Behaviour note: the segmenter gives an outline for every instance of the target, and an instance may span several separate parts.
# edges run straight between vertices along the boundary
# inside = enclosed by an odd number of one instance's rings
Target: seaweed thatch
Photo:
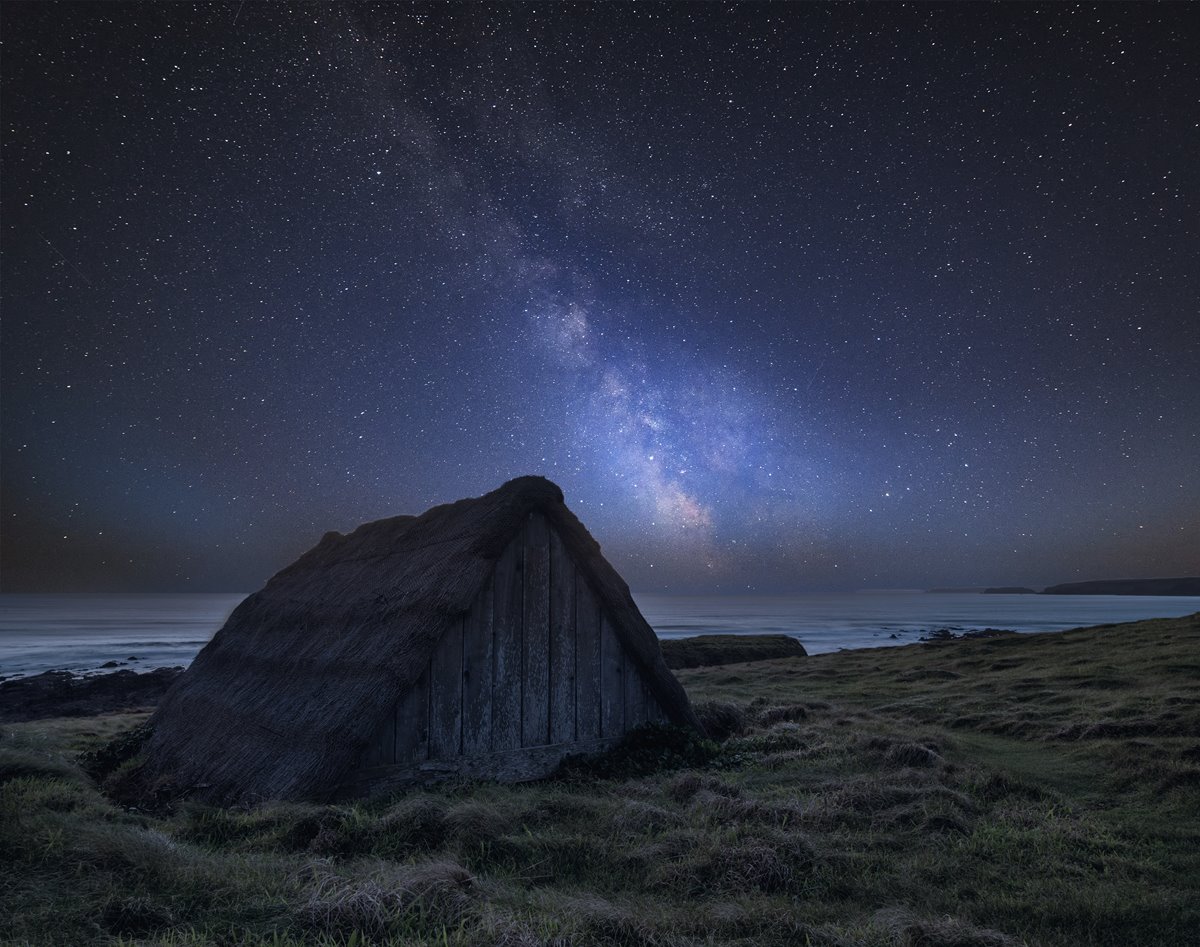
[[[323,798],[333,793],[371,736],[378,721],[415,682],[443,633],[466,612],[492,573],[495,563],[531,513],[539,510],[555,528],[668,718],[675,723],[701,729],[683,690],[664,663],[656,635],[639,612],[624,581],[601,554],[599,545],[564,503],[561,489],[544,478],[523,476],[483,496],[436,507],[419,516],[400,516],[364,524],[346,536],[333,532],[244,601],[165,696],[152,720],[153,732],[132,783],[148,794],[178,793],[224,804],[283,798]]]

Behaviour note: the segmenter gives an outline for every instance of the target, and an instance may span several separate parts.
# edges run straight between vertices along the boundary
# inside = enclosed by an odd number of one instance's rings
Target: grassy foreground
[[[451,785],[361,805],[271,805],[249,812],[186,805],[155,816],[115,807],[75,764],[73,755],[142,720],[134,715],[8,725],[0,742],[0,941],[13,944],[236,945],[344,944],[519,945],[709,944],[958,947],[1016,944],[1174,945],[1200,942],[1200,616],[1043,635],[952,642],[685,670],[678,673],[720,743],[708,762],[645,776],[564,779],[523,786]]]

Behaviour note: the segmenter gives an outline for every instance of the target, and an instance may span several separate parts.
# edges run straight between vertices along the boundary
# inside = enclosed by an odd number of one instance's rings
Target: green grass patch
[[[690,669],[679,673],[714,741],[669,728],[647,728],[598,761],[572,763],[559,779],[517,786],[457,782],[355,804],[272,803],[238,811],[184,803],[168,814],[124,810],[103,794],[96,781],[137,751],[139,715],[9,725],[0,737],[0,938],[6,944],[93,944],[172,947],[332,945],[768,945],[1000,947],[1007,945],[1172,945],[1196,942],[1200,924],[1200,781],[1199,623],[1193,618],[1015,638],[964,641]]]

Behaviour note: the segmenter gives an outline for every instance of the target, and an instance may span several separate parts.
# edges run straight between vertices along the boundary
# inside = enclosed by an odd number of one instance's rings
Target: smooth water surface
[[[1025,632],[1046,632],[1091,625],[1161,617],[1177,617],[1200,611],[1200,597],[1158,596],[1097,596],[959,593],[889,592],[794,596],[680,596],[644,593],[634,595],[641,610],[661,638],[713,633],[781,633],[796,636],[812,654],[845,649],[909,644],[930,630],[948,628],[957,631],[996,628]]]
[[[635,593],[635,599],[652,626],[665,638],[707,633],[782,633],[796,636],[810,653],[910,643],[937,627],[964,630],[992,627],[1027,632],[1046,632],[1087,625],[1190,614],[1200,610],[1200,597],[991,595],[980,593],[882,593],[797,596],[678,596],[653,593]],[[231,594],[128,594],[0,595],[0,677],[37,673],[50,669],[91,671],[112,660],[135,670],[188,664],[245,595]]]
[[[56,595],[0,594],[0,677],[37,673],[49,669],[92,670],[109,661],[125,662],[124,666],[138,670],[188,664],[246,595],[227,592],[223,594],[62,594]]]

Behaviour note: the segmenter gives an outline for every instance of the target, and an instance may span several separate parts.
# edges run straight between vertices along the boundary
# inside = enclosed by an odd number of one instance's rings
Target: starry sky
[[[0,526],[3,590],[250,591],[329,531],[486,491],[519,474],[550,476],[635,590],[775,593],[1200,574],[1200,17],[1187,5],[545,5],[269,4],[4,3],[2,21]]]

